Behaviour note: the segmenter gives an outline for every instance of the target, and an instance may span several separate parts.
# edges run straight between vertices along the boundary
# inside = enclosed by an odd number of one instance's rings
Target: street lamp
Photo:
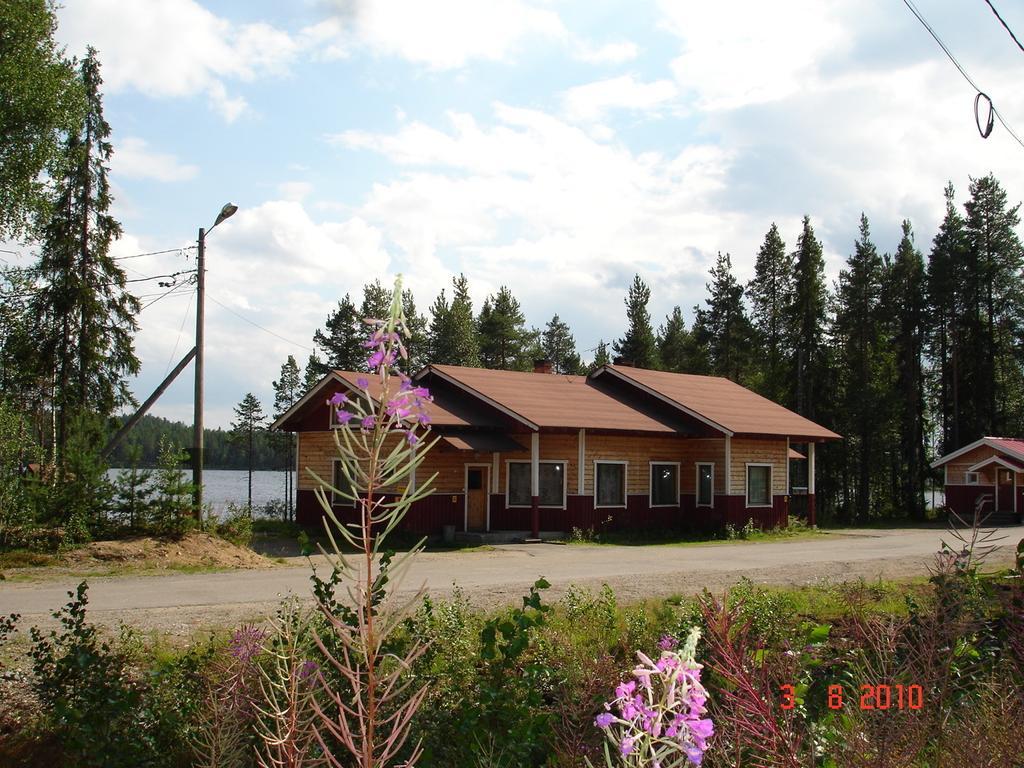
[[[193,471],[193,503],[195,516],[198,521],[202,520],[204,441],[203,406],[204,398],[204,331],[205,309],[205,238],[207,234],[237,211],[238,207],[231,203],[227,203],[222,208],[209,230],[200,227],[198,234],[197,291],[195,380],[194,389],[194,433],[192,457]]]

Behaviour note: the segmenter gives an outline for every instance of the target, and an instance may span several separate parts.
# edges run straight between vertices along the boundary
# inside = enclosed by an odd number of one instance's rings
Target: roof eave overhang
[[[1009,462],[998,456],[991,456],[975,464],[967,469],[968,472],[975,472],[991,464],[997,464],[1014,472],[1024,472],[1024,467]]]
[[[428,365],[414,376],[417,381],[429,374],[434,374],[444,381],[451,384],[466,393],[472,396],[527,427],[533,431],[539,431],[541,426],[519,414],[493,399],[476,390],[454,377],[443,372],[432,365]]]
[[[667,397],[650,387],[608,366],[604,365],[591,374],[588,378],[594,379],[603,374],[610,374],[619,380],[627,383],[686,414],[691,417],[729,437],[733,436],[734,432],[726,427],[710,419],[696,411],[683,405],[677,401]]]
[[[355,391],[353,385],[336,371],[331,370],[318,383],[311,388],[309,392],[287,410],[270,425],[270,430],[280,430],[287,421],[297,414],[329,383],[333,381],[340,384],[348,391]],[[285,429],[282,431],[294,431]]]

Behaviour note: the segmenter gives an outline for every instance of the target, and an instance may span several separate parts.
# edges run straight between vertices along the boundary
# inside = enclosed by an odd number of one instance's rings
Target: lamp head
[[[214,225],[210,228],[211,230],[225,220],[229,218],[238,210],[237,206],[231,203],[227,203],[222,208],[215,221]]]

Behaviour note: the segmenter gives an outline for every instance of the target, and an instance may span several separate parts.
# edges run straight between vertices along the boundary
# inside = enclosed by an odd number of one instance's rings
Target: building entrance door
[[[997,484],[996,493],[996,512],[1013,512],[1013,493],[1014,487],[1013,474],[1010,470],[1003,468],[997,468],[996,473]]]
[[[467,531],[485,531],[487,524],[487,508],[489,481],[489,468],[482,466],[467,466],[466,471],[466,503]]]

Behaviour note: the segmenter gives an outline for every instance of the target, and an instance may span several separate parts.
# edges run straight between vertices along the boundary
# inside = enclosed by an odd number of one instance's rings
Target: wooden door
[[[1012,473],[1008,470],[1003,468],[997,468],[996,473],[997,480],[996,499],[996,511],[1003,512],[1012,512],[1014,508],[1013,505],[1013,494],[1014,486]]]
[[[474,531],[482,531],[486,529],[486,524],[489,477],[489,470],[485,467],[467,467],[466,507],[467,511],[467,530]]]

